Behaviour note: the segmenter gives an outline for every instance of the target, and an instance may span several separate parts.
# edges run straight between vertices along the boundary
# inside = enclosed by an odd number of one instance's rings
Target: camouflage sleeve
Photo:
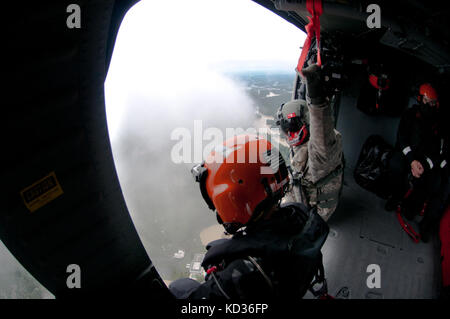
[[[312,182],[315,182],[326,176],[338,166],[342,161],[342,149],[341,136],[334,128],[334,122],[330,104],[327,102],[319,105],[308,104],[308,108],[310,113],[310,137],[308,145],[308,164],[311,176],[312,176]]]

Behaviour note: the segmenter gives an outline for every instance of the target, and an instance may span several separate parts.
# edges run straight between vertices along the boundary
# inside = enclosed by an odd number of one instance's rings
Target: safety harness
[[[332,191],[326,192],[322,192],[322,187],[329,183],[333,179],[343,173],[343,166],[344,165],[340,164],[332,171],[327,175],[315,183],[310,182],[303,178],[300,179],[301,186],[306,192],[309,204],[313,206],[317,205],[323,208],[330,208],[334,207],[337,203],[341,189],[342,188],[338,188]]]
[[[306,7],[308,11],[312,16],[310,18],[308,15],[309,22],[305,27],[307,34],[298,63],[296,71],[303,75],[302,70],[304,64],[311,45],[313,34],[314,34],[316,39],[317,57],[317,65],[320,66],[322,65],[321,61],[320,50],[320,16],[323,12],[322,1],[320,0],[306,0]]]
[[[329,227],[322,219],[315,210],[309,210],[303,205],[299,203],[291,203],[279,206],[285,212],[276,219],[269,221],[261,221],[257,232],[251,231],[247,233],[248,229],[244,232],[240,232],[234,235],[232,239],[222,239],[214,241],[207,246],[207,252],[202,264],[208,276],[207,280],[213,280],[218,289],[225,299],[229,299],[232,291],[225,291],[230,288],[218,278],[217,273],[226,270],[228,264],[237,259],[242,259],[247,267],[252,268],[261,275],[261,279],[267,284],[274,296],[278,295],[279,286],[270,273],[266,272],[261,264],[265,257],[285,255],[300,257],[305,266],[304,270],[314,269],[310,277],[304,277],[299,283],[299,289],[309,290],[314,296],[320,299],[329,299],[322,257],[320,250],[324,243],[329,231]],[[276,245],[266,234],[272,234],[272,229],[277,229],[281,226],[289,233],[300,226],[293,226],[300,221],[303,225],[300,233],[278,237]],[[303,281],[307,278],[311,278],[309,283]],[[289,225],[293,225],[292,230]]]
[[[327,282],[325,276],[325,272],[322,259],[321,258],[317,273],[316,274],[308,289],[314,297],[318,299],[323,300],[335,299],[334,297],[328,294],[328,289]],[[261,266],[256,260],[256,258],[247,255],[247,259],[255,266],[257,270],[262,276],[272,291],[274,288],[272,281],[268,275],[264,271]],[[206,270],[207,275],[211,276],[215,282],[219,290],[226,299],[231,299],[229,295],[227,294],[217,278],[214,274],[220,269],[216,266],[213,266]],[[316,285],[319,285],[319,288],[314,289]]]

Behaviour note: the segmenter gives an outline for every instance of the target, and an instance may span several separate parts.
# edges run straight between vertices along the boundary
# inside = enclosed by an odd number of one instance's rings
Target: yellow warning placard
[[[54,171],[47,176],[34,183],[30,186],[21,191],[20,194],[27,208],[32,212],[47,204],[63,194],[62,188],[58,182]]]

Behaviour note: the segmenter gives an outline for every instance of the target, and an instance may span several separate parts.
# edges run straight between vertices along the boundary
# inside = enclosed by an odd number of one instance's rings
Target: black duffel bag
[[[370,135],[364,144],[361,151],[354,171],[354,176],[355,180],[360,186],[369,191],[374,193],[378,196],[385,199],[389,196],[387,184],[388,161],[392,155],[394,148],[389,144],[379,135]]]

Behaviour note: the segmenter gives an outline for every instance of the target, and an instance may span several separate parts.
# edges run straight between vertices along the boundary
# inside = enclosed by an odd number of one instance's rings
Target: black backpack
[[[385,199],[389,196],[388,189],[386,186],[388,169],[388,163],[392,155],[394,148],[389,144],[379,135],[371,135],[364,144],[360,153],[354,172],[355,181],[362,187],[367,190],[374,193],[378,196]]]

